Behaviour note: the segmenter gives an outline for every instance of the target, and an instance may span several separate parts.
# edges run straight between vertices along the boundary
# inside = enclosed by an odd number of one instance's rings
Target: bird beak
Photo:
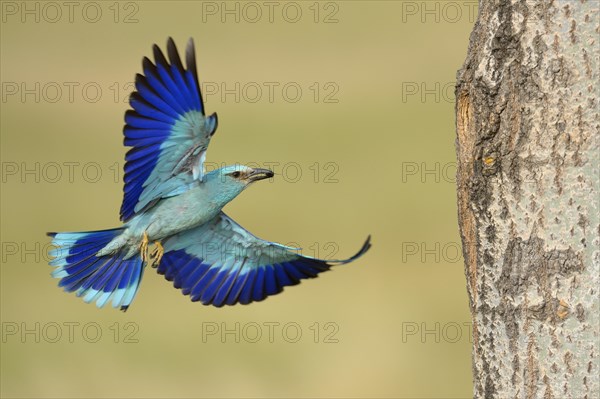
[[[247,178],[249,182],[253,182],[273,177],[274,176],[274,172],[268,169],[255,168],[252,171],[247,177]]]

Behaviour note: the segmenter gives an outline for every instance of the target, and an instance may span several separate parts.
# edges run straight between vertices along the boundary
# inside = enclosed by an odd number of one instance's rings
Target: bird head
[[[208,173],[205,178],[205,182],[210,189],[214,191],[217,196],[225,203],[231,201],[245,189],[253,183],[262,180],[270,178],[274,176],[274,172],[268,169],[256,168],[252,168],[248,166],[237,164],[223,167]]]

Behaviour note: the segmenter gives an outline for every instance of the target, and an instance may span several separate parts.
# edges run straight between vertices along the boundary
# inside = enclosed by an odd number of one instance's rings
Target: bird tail
[[[112,299],[112,307],[126,311],[136,295],[143,274],[144,264],[139,253],[127,258],[127,249],[122,249],[115,253],[103,256],[97,256],[98,252],[122,232],[123,228],[86,232],[47,233],[52,238],[52,245],[56,247],[49,254],[55,258],[49,264],[55,267],[52,276],[60,279],[59,286],[67,292],[74,292],[87,303],[94,301],[99,309]]]

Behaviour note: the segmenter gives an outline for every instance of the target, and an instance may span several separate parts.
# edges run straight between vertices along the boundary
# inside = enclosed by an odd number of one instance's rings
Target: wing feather
[[[200,301],[204,304],[217,306],[252,303],[281,292],[285,286],[297,285],[303,279],[312,278],[336,265],[350,262],[358,258],[370,248],[370,238],[366,241],[358,253],[349,259],[341,260],[322,260],[297,254],[297,249],[257,238],[221,212],[215,219],[205,225],[178,234],[169,238],[163,243],[165,252],[158,270],[168,280],[174,282],[175,288],[181,289],[184,295],[189,295],[192,301]]]
[[[185,53],[187,68],[184,67],[173,39],[169,38],[167,42],[168,60],[157,45],[153,46],[154,63],[147,57],[143,57],[142,66],[143,74],[136,74],[135,84],[136,90],[130,97],[130,109],[125,114],[124,145],[132,148],[126,153],[124,197],[121,209],[121,220],[127,221],[137,214],[150,208],[162,198],[182,193],[191,187],[194,182],[202,179],[205,155],[209,142],[217,127],[217,114],[205,115],[196,67],[194,43],[190,38]]]

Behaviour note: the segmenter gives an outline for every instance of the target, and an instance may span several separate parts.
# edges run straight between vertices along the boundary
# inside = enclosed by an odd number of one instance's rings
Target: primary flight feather
[[[312,278],[336,264],[348,263],[365,253],[370,247],[369,238],[357,254],[346,260],[323,260],[300,255],[296,249],[255,237],[222,212],[222,208],[254,182],[273,177],[273,171],[241,165],[227,166],[205,174],[203,165],[210,140],[218,127],[217,113],[206,116],[196,69],[194,42],[190,39],[186,49],[184,67],[174,41],[168,38],[166,57],[157,44],[153,46],[154,61],[143,58],[143,73],[136,76],[135,91],[130,98],[131,109],[125,113],[124,144],[132,148],[126,154],[124,196],[120,214],[124,225],[117,229],[71,233],[49,233],[56,248],[52,252],[53,276],[60,279],[59,286],[101,307],[109,302],[125,311],[135,298],[146,265],[150,264],[192,300],[216,306],[251,303],[281,292],[285,286],[298,284],[302,279]],[[156,249],[150,254],[147,246],[153,242]]]

